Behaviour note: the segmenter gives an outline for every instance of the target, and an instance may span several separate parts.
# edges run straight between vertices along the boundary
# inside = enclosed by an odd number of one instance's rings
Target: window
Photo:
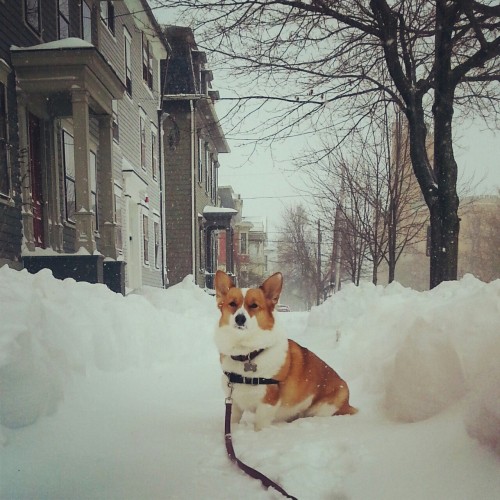
[[[146,170],[146,122],[145,117],[144,117],[141,112],[140,119],[140,127],[141,157],[141,166],[143,170]]]
[[[74,221],[74,217],[76,210],[75,183],[74,145],[73,136],[63,129],[62,134],[62,141],[63,145],[62,149],[63,155],[63,161],[65,181],[65,199],[66,219],[69,221]]]
[[[148,40],[144,32],[142,34],[142,65],[143,79],[150,89],[154,88],[153,87],[153,72],[152,67],[151,48]]]
[[[114,209],[115,217],[114,221],[116,225],[115,238],[115,244],[118,251],[121,255],[123,249],[122,230],[122,207],[121,203],[122,193],[122,189],[115,185],[114,190]]]
[[[68,38],[70,35],[69,9],[69,0],[58,0],[58,38],[63,39]]]
[[[216,171],[214,157],[212,153],[210,156],[211,180],[210,193],[212,199],[215,199],[216,189]]]
[[[119,142],[119,124],[118,105],[118,101],[113,99],[112,104],[112,129],[113,139],[117,142]]]
[[[41,19],[40,4],[40,0],[24,0],[24,7],[25,21],[32,29],[38,33],[40,33],[41,29]]]
[[[240,254],[248,254],[248,233],[241,233],[240,236]]]
[[[152,130],[151,135],[151,146],[152,168],[152,176],[154,180],[158,180],[158,154],[157,135],[156,130]]]
[[[103,22],[108,28],[110,32],[114,35],[115,33],[115,19],[114,6],[112,1],[108,0],[100,0],[100,6],[101,18]]]
[[[91,8],[86,1],[82,1],[82,37],[86,42],[92,43],[92,12]]]
[[[217,196],[218,173],[218,167],[219,165],[217,161],[215,161],[213,156],[213,154],[211,159],[212,161],[212,198],[215,200]]]
[[[154,221],[154,264],[156,269],[160,269],[160,226],[159,221]]]
[[[94,230],[97,231],[99,230],[98,215],[98,207],[97,184],[97,168],[96,155],[94,151],[90,151],[90,162],[89,166],[90,174],[91,205],[91,210],[94,214]]]
[[[4,84],[0,82],[0,194],[9,197],[10,195],[11,187],[9,163],[9,153],[8,149],[9,147],[7,125],[7,101],[6,88]]]
[[[129,96],[133,95],[132,94],[132,86],[131,53],[131,35],[125,27],[124,30],[124,48],[125,70],[125,79],[126,89]]]
[[[202,137],[198,137],[198,182],[202,183],[202,174],[203,170],[202,159],[202,152],[203,142],[201,138]]]
[[[210,154],[209,145],[207,141],[205,144],[205,160],[204,158],[205,166],[205,190],[207,194],[210,192],[210,184],[211,180],[210,175]]]
[[[149,219],[147,215],[143,215],[143,262],[145,265],[149,265],[149,225]]]

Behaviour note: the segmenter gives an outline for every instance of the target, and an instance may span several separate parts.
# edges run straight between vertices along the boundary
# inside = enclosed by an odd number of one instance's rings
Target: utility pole
[[[333,286],[334,290],[334,293],[336,293],[340,290],[341,276],[342,241],[341,224],[342,210],[339,203],[337,203],[335,214],[334,228],[333,243],[333,250],[332,254],[333,258],[334,282]]]
[[[317,222],[317,305],[321,304],[320,303],[321,293],[321,236],[320,219]]]

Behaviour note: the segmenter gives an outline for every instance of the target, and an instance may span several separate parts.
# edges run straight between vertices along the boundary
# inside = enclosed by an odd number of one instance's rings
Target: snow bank
[[[467,274],[460,282],[447,282],[428,292],[417,292],[395,283],[385,287],[365,283],[358,287],[348,286],[321,306],[312,310],[309,319],[310,332],[325,328],[332,332],[327,342],[335,350],[336,365],[347,380],[355,380],[362,388],[375,394],[378,402],[392,418],[406,422],[415,422],[437,415],[459,401],[464,401],[468,408],[465,421],[470,434],[499,452],[500,444],[500,372],[498,360],[500,356],[500,280],[486,284]]]
[[[0,389],[1,393],[0,422],[7,427],[15,428],[34,423],[40,415],[53,413],[64,396],[66,384],[74,373],[84,373],[90,366],[105,371],[117,371],[136,366],[150,366],[156,363],[166,363],[179,359],[188,351],[194,356],[203,355],[211,339],[201,339],[194,329],[178,328],[186,323],[185,316],[201,316],[215,319],[213,299],[198,288],[189,279],[167,291],[147,289],[140,293],[124,297],[111,291],[103,285],[78,283],[71,279],[61,281],[53,279],[50,271],[44,270],[35,275],[11,270],[5,265],[0,271]]]
[[[0,416],[6,445],[0,447],[0,498],[109,500],[221,498],[248,500],[279,498],[233,468],[225,453],[223,435],[224,399],[220,384],[220,368],[212,334],[218,314],[213,298],[195,286],[190,277],[168,290],[147,288],[123,298],[103,286],[55,280],[47,270],[34,275],[0,268]],[[260,432],[254,432],[250,417],[232,429],[236,451],[241,459],[266,474],[301,500],[351,499],[356,500],[420,500],[424,498],[483,499],[497,498],[500,484],[500,281],[485,284],[468,276],[458,283],[446,283],[430,292],[419,293],[394,284],[387,287],[351,286],[309,313],[278,313],[277,318],[289,335],[330,363],[350,383],[352,404],[361,410],[354,417],[312,418],[272,426]]]

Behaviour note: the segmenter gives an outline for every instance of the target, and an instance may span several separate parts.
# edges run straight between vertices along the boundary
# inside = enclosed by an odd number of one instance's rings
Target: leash
[[[229,381],[228,386],[230,389],[230,393],[225,402],[226,409],[225,414],[225,442],[227,453],[231,461],[237,465],[240,469],[252,478],[260,480],[266,488],[272,487],[285,497],[294,500],[298,500],[297,498],[290,495],[279,485],[260,472],[252,468],[237,458],[232,442],[231,427],[232,399],[233,383]]]

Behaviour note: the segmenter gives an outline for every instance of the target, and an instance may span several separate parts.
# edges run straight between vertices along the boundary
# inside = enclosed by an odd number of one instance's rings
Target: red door
[[[33,213],[33,224],[34,242],[36,247],[45,248],[43,211],[44,208],[43,195],[42,170],[41,165],[41,140],[40,121],[36,116],[29,114],[28,124],[29,146],[29,160],[31,184],[32,209]]]

